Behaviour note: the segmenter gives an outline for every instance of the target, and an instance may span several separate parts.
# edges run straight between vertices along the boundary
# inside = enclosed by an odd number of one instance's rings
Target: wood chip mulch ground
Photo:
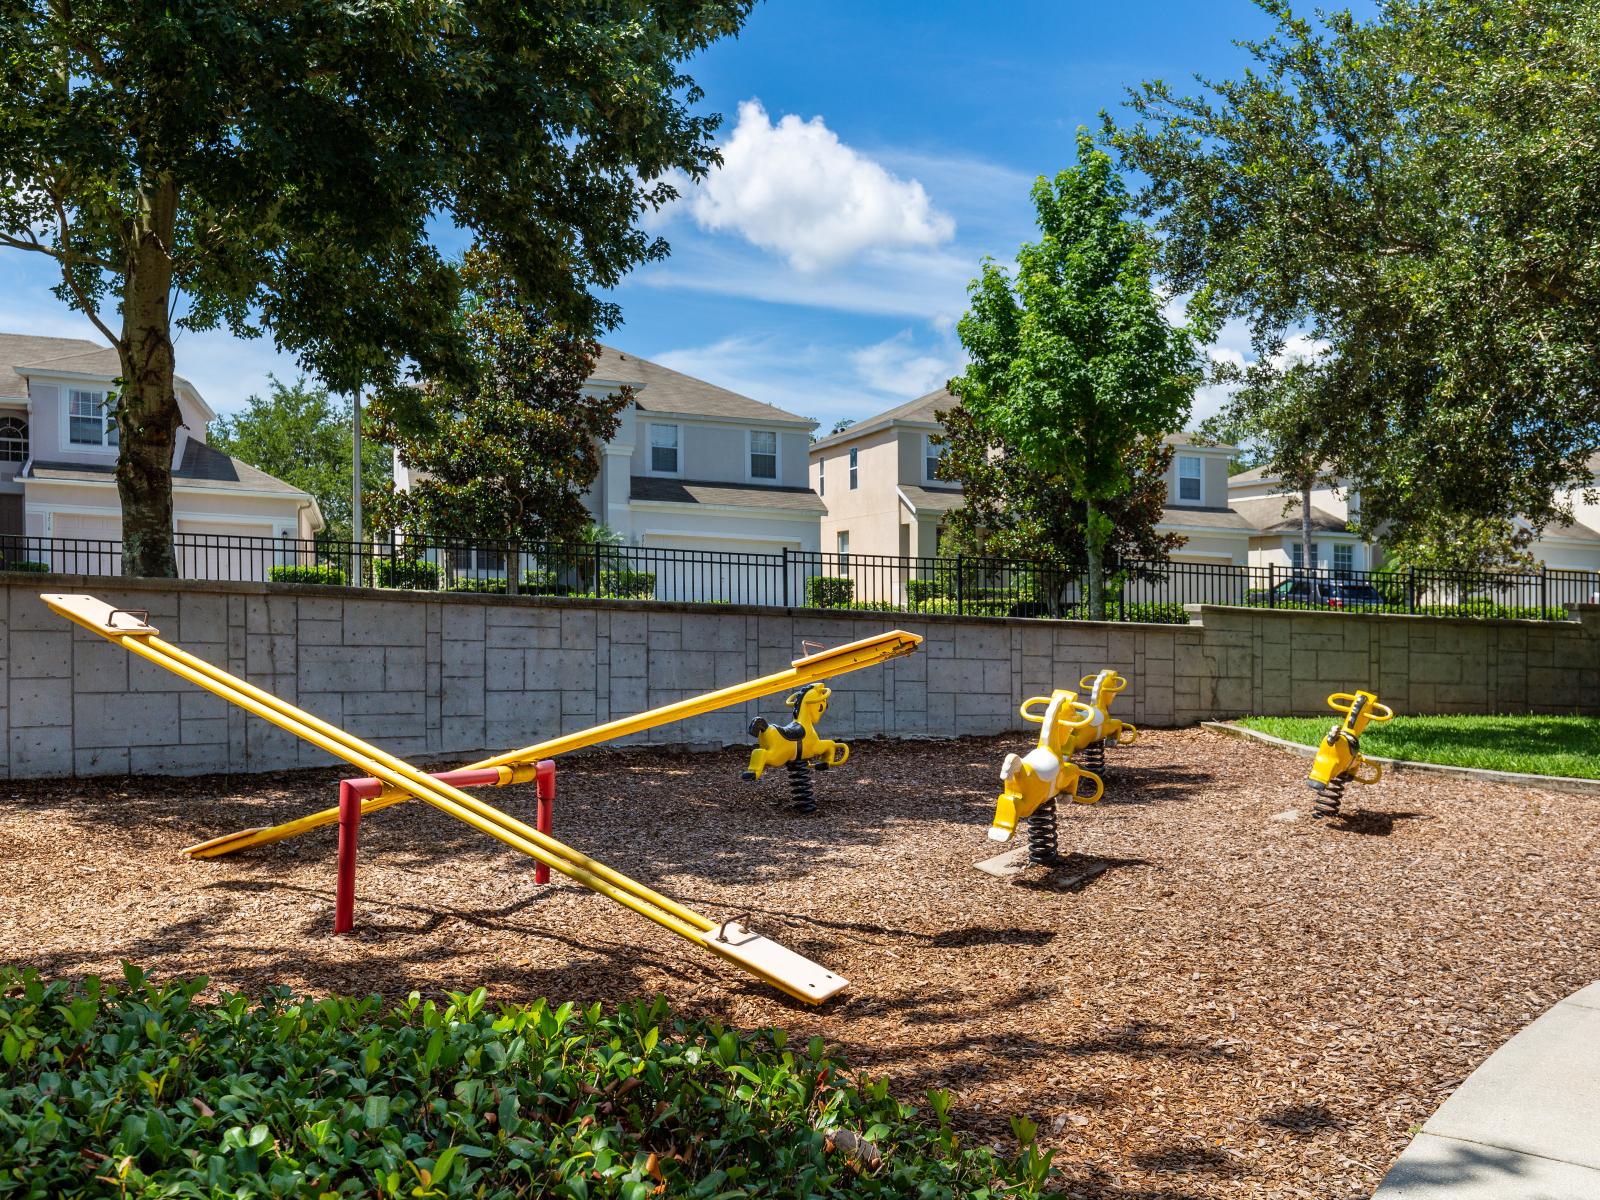
[[[560,765],[557,835],[719,920],[736,916],[852,979],[852,989],[820,1011],[789,1002],[643,920],[565,881],[536,889],[530,862],[418,803],[396,807],[365,822],[356,935],[332,938],[333,830],[232,858],[186,861],[180,846],[332,803],[334,774],[0,784],[1,959],[55,975],[114,971],[125,956],[158,975],[205,972],[218,987],[431,993],[486,984],[495,998],[621,998],[663,991],[677,1005],[747,1027],[782,1024],[800,1036],[819,1032],[912,1099],[932,1085],[955,1090],[959,1120],[983,1140],[1009,1145],[1008,1116],[1020,1112],[1040,1121],[1073,1196],[1142,1200],[1206,1197],[1366,1198],[1419,1123],[1485,1056],[1550,1004],[1600,975],[1600,798],[1400,775],[1346,795],[1347,820],[1319,825],[1308,814],[1304,760],[1200,730],[1153,732],[1113,755],[1106,801],[1062,814],[1061,848],[1114,865],[1075,893],[1032,889],[977,873],[1002,756],[1027,738],[858,744],[848,767],[818,778],[823,813],[800,819],[785,810],[783,778],[741,784],[742,753],[676,756],[634,751],[573,757]],[[529,788],[494,797],[526,814]]]

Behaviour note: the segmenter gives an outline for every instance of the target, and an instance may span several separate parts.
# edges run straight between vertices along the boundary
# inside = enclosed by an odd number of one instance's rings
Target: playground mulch
[[[1002,756],[1025,738],[858,744],[848,767],[819,779],[824,813],[801,819],[785,810],[782,779],[741,785],[742,754],[591,753],[561,763],[557,835],[718,919],[737,917],[851,978],[852,989],[819,1011],[790,1002],[639,918],[565,881],[536,889],[530,862],[422,805],[404,804],[365,823],[356,934],[331,938],[334,833],[330,830],[230,859],[188,861],[179,846],[331,803],[335,774],[1,784],[0,958],[56,975],[114,971],[125,956],[156,974],[206,973],[219,988],[405,993],[488,987],[495,999],[618,999],[663,991],[679,1008],[835,1040],[865,1072],[889,1074],[906,1099],[938,1086],[955,1090],[957,1120],[979,1139],[1009,1146],[1012,1113],[1038,1120],[1071,1195],[1119,1200],[1184,1200],[1191,1197],[1366,1198],[1413,1131],[1485,1056],[1546,1007],[1600,974],[1600,799],[1401,774],[1346,796],[1346,821],[1312,822],[1302,759],[1200,730],[1149,733],[1113,757],[1106,801],[1062,814],[1062,848],[1111,867],[1076,892],[1001,882],[971,868],[996,848],[984,838]],[[533,798],[520,788],[497,799],[528,812]]]

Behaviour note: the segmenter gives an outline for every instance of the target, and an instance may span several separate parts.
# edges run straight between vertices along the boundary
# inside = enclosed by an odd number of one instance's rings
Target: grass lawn
[[[1520,715],[1462,716],[1398,716],[1385,725],[1370,725],[1361,740],[1362,751],[1372,756],[1523,773],[1600,779],[1600,719],[1571,716]],[[1249,717],[1238,723],[1287,740],[1313,745],[1326,735],[1335,717]]]

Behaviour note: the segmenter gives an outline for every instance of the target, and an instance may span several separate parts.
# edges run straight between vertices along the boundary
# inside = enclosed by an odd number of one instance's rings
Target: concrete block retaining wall
[[[918,654],[836,679],[827,732],[838,737],[987,735],[1026,727],[1016,713],[1021,700],[1110,665],[1131,678],[1129,719],[1148,726],[1171,726],[1252,712],[1323,713],[1326,693],[1371,684],[1400,711],[1600,711],[1600,609],[1585,609],[1579,622],[1552,624],[1198,608],[1188,626],[1098,624],[733,607],[707,608],[267,585],[8,575],[0,584],[0,777],[263,771],[331,764],[331,757],[55,616],[36,598],[39,591],[86,591],[128,608],[146,609],[167,639],[399,755],[467,760],[779,670],[802,653],[802,639],[833,645],[897,626],[926,638]],[[717,747],[747,741],[746,725],[758,710],[774,715],[781,697],[660,728],[632,742]]]

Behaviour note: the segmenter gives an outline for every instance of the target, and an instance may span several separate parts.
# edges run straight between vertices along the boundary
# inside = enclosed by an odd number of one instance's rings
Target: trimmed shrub
[[[482,989],[437,1003],[415,995],[390,1009],[379,997],[302,999],[275,988],[260,1001],[225,993],[214,1006],[196,1002],[205,978],[157,986],[126,964],[124,986],[89,978],[78,986],[0,968],[0,1137],[5,1147],[4,1194],[29,1200],[69,1196],[477,1197],[647,1200],[651,1197],[972,1198],[1037,1197],[1052,1171],[1049,1154],[1032,1145],[1036,1127],[1018,1118],[1011,1126],[1026,1147],[1015,1160],[963,1142],[949,1126],[950,1092],[929,1092],[926,1115],[890,1096],[888,1080],[851,1080],[820,1038],[790,1048],[781,1029],[742,1034],[712,1022],[675,1017],[662,999],[606,1010],[545,1003],[489,1008]]]
[[[0,564],[0,570],[22,573],[49,573],[51,568],[48,563],[28,560]]]
[[[375,584],[381,588],[390,588],[420,590],[438,590],[440,583],[440,569],[437,564],[420,559],[381,558],[373,563]]]
[[[319,565],[279,565],[269,568],[269,580],[274,582],[322,585],[344,585],[347,579],[346,572],[339,567]]]
[[[445,591],[455,593],[490,594],[505,594],[507,590],[505,579],[464,577],[452,579],[446,584]]]
[[[849,606],[853,598],[854,586],[853,580],[846,577],[815,576],[807,578],[805,590],[807,606],[815,608],[841,608]]]
[[[633,570],[619,567],[602,571],[600,577],[600,595],[604,597],[635,599],[654,599],[657,577],[655,572]]]
[[[905,584],[907,600],[910,605],[914,607],[927,601],[944,596],[946,592],[943,581],[936,579],[908,579]]]

